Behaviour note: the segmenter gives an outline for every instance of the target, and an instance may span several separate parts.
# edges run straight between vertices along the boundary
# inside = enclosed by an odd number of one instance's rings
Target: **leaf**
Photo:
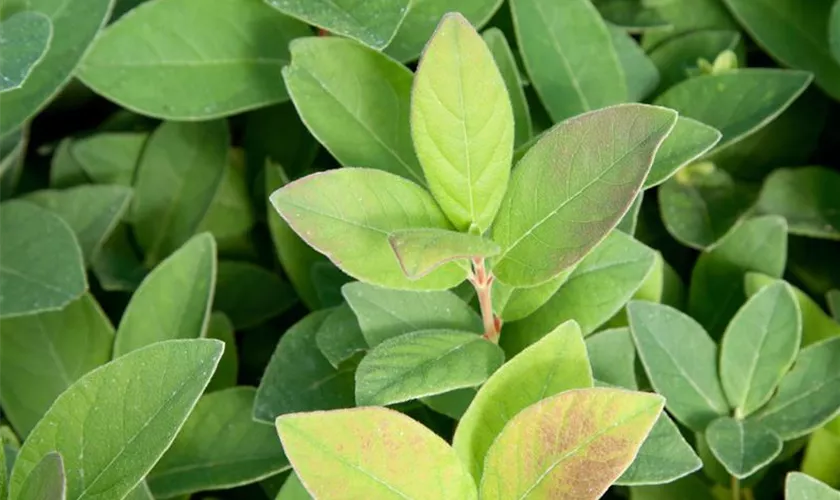
[[[57,452],[46,453],[32,470],[29,476],[23,484],[18,494],[15,498],[19,500],[64,500],[66,497],[66,482],[64,466],[61,454]]]
[[[455,261],[462,263],[473,258],[484,258],[496,255],[500,252],[500,248],[493,242],[478,235],[463,233],[441,229],[410,229],[396,231],[390,234],[388,240],[399,261],[403,271],[410,279],[419,279],[445,263]]]
[[[288,477],[284,483],[281,489],[274,500],[312,500],[311,496],[301,482],[294,470]]]
[[[782,440],[771,430],[759,424],[752,422],[745,422],[728,417],[721,417],[710,424],[704,433],[712,454],[721,462],[728,472],[738,479],[744,479],[770,463],[782,450]]]
[[[342,366],[341,370],[336,370],[321,353],[316,346],[315,339],[318,330],[330,314],[328,309],[310,314],[291,327],[281,338],[266,368],[259,385],[253,407],[253,416],[255,420],[270,423],[279,415],[303,411],[327,410],[354,406],[353,391],[353,367]]]
[[[659,83],[659,75],[658,70],[642,48],[638,44],[623,28],[613,25],[608,25],[613,45],[625,78],[629,102],[641,102],[655,90]]]
[[[499,316],[505,321],[517,321],[526,318],[538,310],[553,297],[556,292],[568,279],[575,268],[569,268],[547,282],[534,287],[522,288],[511,288],[499,281],[494,281],[494,290],[506,288],[509,295],[501,305],[503,308]],[[498,299],[494,296],[494,305]]]
[[[236,387],[205,395],[201,398],[173,443],[149,474],[147,480],[154,497],[165,498],[207,490],[226,489],[254,482],[287,469],[289,465],[272,427],[252,420],[251,412],[256,392],[252,387]]]
[[[840,289],[834,289],[827,292],[826,297],[826,301],[828,305],[830,311],[835,321],[840,321]]]
[[[785,489],[785,496],[786,500],[836,500],[840,499],[840,492],[832,489],[825,484],[805,474],[798,472],[791,472],[786,476]]]
[[[721,53],[727,50],[736,50],[741,40],[740,34],[736,31],[707,29],[687,32],[672,37],[651,49],[648,55],[658,69],[661,79],[657,94],[661,93],[670,87],[690,77],[690,71],[697,69],[697,62],[701,59],[712,61]]]
[[[284,168],[295,177],[302,175],[305,170],[310,168],[320,148],[319,144],[311,134],[295,109],[293,102],[289,101],[284,103],[254,110],[246,114],[242,139],[242,146],[245,150],[248,163],[248,169],[257,172],[263,169],[268,176],[266,166],[269,161],[278,164],[273,169]],[[280,184],[268,193],[280,187]],[[270,183],[267,177],[266,184]]]
[[[421,498],[434,498],[442,500],[473,500],[477,498],[475,485],[451,448],[440,438],[411,418],[395,411],[384,408],[356,408],[329,412],[302,413],[284,416],[277,419],[276,426],[285,450],[303,484],[315,498],[335,498],[342,497],[388,499]],[[386,448],[380,443],[389,443]]]
[[[596,333],[586,339],[586,347],[594,379],[607,384],[627,389],[638,390],[638,385],[635,372],[636,360],[636,351],[629,328],[613,328]]]
[[[811,81],[811,75],[807,72],[773,69],[744,69],[713,75],[701,75],[676,84],[658,97],[653,103],[679,111],[680,115],[697,120],[720,131],[723,137],[713,151],[716,152],[731,147],[760,129],[779,115],[804,91]]]
[[[653,164],[644,184],[644,188],[647,189],[661,184],[669,179],[681,169],[701,157],[715,146],[721,138],[721,133],[715,129],[695,120],[680,116],[672,131],[663,142],[656,154]]]
[[[714,338],[720,338],[725,326],[744,301],[743,277],[745,273],[752,271],[761,272],[775,276],[781,276],[785,265],[787,249],[786,225],[784,219],[773,215],[751,219],[737,226],[714,246],[701,254],[696,263],[692,272],[688,304],[688,311],[706,330]]]
[[[814,431],[807,439],[807,444],[801,465],[801,471],[828,484],[837,485],[840,478],[840,469],[838,465],[840,461],[840,436],[831,430],[832,424],[836,424],[840,420],[836,419],[824,427]]]
[[[478,387],[471,387],[469,388],[458,389],[444,393],[421,398],[421,402],[436,412],[449,417],[456,421],[460,420],[475,397]]]
[[[627,307],[631,331],[641,362],[654,389],[666,398],[668,411],[684,425],[698,432],[702,432],[708,424],[718,417],[728,413],[729,408],[717,374],[718,347],[698,323],[688,316],[668,306],[647,302],[631,302]]]
[[[150,267],[173,252],[196,233],[212,202],[224,178],[228,155],[228,129],[225,121],[192,123],[165,122],[152,133],[138,166],[135,182],[135,192],[131,213],[135,237],[140,246],[145,250],[145,261]]]
[[[97,495],[103,498],[122,498],[140,481],[170,445],[210,379],[223,350],[222,343],[215,340],[194,339],[162,342],[137,351],[90,372],[76,382],[60,396],[32,432],[19,453],[10,482],[11,497],[15,498],[38,461],[51,451],[57,451],[63,456],[67,473],[67,499],[76,499]],[[93,441],[88,440],[92,432],[97,438]],[[122,422],[119,426],[109,425],[114,422]]]
[[[0,92],[4,92],[22,87],[32,71],[44,57],[50,46],[53,34],[53,29],[51,18],[39,11],[23,11],[11,15],[0,23],[3,33],[3,37],[0,41],[0,51],[3,55],[0,61]]]
[[[251,250],[250,233],[256,222],[246,178],[244,157],[232,153],[231,160],[225,169],[223,177],[209,206],[195,232],[210,232],[216,239],[220,252],[235,255],[247,254]]]
[[[663,412],[659,417],[638,452],[632,464],[616,481],[615,485],[633,486],[670,483],[691,473],[701,468],[702,462],[671,419]]]
[[[238,375],[238,367],[239,367],[236,341],[233,326],[230,321],[223,313],[215,312],[210,317],[206,333],[206,338],[217,339],[225,343],[225,349],[223,355],[219,362],[216,370],[205,392],[211,392],[236,386]]]
[[[628,210],[617,225],[615,229],[632,236],[635,232],[638,223],[638,219],[642,204],[644,195],[644,191],[640,191],[635,198]]]
[[[314,336],[318,348],[331,365],[337,368],[344,362],[360,352],[367,351],[368,345],[360,328],[354,312],[348,304],[342,304],[328,315]]]
[[[737,418],[744,418],[760,408],[770,399],[778,383],[791,367],[798,352],[801,336],[801,322],[799,308],[793,293],[787,284],[779,282],[752,296],[738,312],[727,327],[721,342],[720,373],[722,386]]]
[[[37,191],[27,196],[26,200],[49,210],[60,217],[73,231],[80,246],[86,263],[91,263],[118,223],[127,212],[132,194],[131,188],[106,185],[88,185],[62,190],[47,190]]]
[[[319,302],[326,308],[340,306],[344,301],[341,290],[342,286],[353,281],[354,279],[343,272],[331,262],[325,260],[314,263],[310,271],[311,279],[318,297]]]
[[[592,375],[581,333],[576,323],[570,321],[563,324],[512,359],[493,374],[479,390],[457,427],[453,441],[453,447],[476,481],[481,479],[485,456],[496,438],[503,430],[508,422],[524,409],[546,398],[570,389],[592,387]]]
[[[495,345],[477,333],[438,329],[417,331],[389,339],[375,346],[362,360],[357,369],[355,393],[358,406],[383,406],[479,385],[504,363],[504,353]]]
[[[3,16],[4,20],[13,12],[25,7],[28,12],[36,12],[47,16],[52,23],[52,38],[48,48],[38,64],[33,67],[24,85],[20,88],[3,92],[0,101],[3,111],[0,121],[0,137],[19,128],[48,104],[68,82],[77,65],[87,51],[88,46],[104,24],[110,13],[114,0],[93,0],[84,4],[75,2],[62,8],[53,0],[32,0],[24,4],[4,4]]]
[[[803,167],[794,169],[776,169],[766,178],[758,203],[758,210],[763,213],[785,216],[790,233],[810,237],[840,240],[840,203],[834,195],[840,188],[840,174],[827,168],[819,167]]]
[[[662,410],[663,400],[661,396],[616,389],[592,388],[567,391],[541,401],[520,412],[508,424],[492,445],[487,455],[480,488],[482,500],[521,498],[555,498],[598,499],[627,468]],[[532,461],[520,461],[523,456],[533,457]],[[509,466],[518,463],[518,467]]]
[[[466,272],[454,263],[446,264],[422,279],[410,280],[403,273],[388,241],[388,235],[396,230],[424,227],[446,229],[451,227],[429,193],[414,183],[388,173],[371,169],[345,168],[310,175],[285,186],[271,195],[270,199],[274,207],[296,232],[309,244],[326,255],[343,271],[353,277],[376,285],[400,289],[433,290],[449,289],[464,280]]]
[[[512,109],[514,122],[514,146],[518,147],[529,141],[533,134],[533,130],[530,112],[524,91],[520,70],[516,59],[507,40],[503,31],[495,27],[490,27],[481,34],[493,57],[496,65],[504,81]]]
[[[373,347],[386,340],[405,334],[421,330],[441,329],[483,332],[481,318],[462,300],[451,291],[428,292],[414,292],[390,290],[355,281],[342,287],[342,293],[358,319],[362,332],[369,346]]]
[[[103,133],[84,138],[72,143],[71,153],[76,162],[80,165],[85,174],[98,184],[112,184],[131,187],[140,157],[149,137],[149,133],[131,133],[119,132],[117,133]]]
[[[50,178],[49,185],[53,188],[66,188],[88,183],[90,182],[80,163],[74,157],[71,152],[73,142],[68,137],[59,142],[53,154],[50,164]]]
[[[643,46],[647,48],[654,48],[660,43],[673,37],[697,30],[709,29],[734,31],[740,28],[723,3],[718,0],[676,0],[666,3],[657,3],[655,7],[656,11],[670,26],[670,30],[650,30],[644,33],[643,40]]]
[[[81,251],[70,227],[61,219],[49,211],[28,202],[16,200],[0,204],[0,241],[4,242],[0,247],[0,276],[2,284],[0,288],[0,317],[4,318],[58,310],[80,297],[88,288]]]
[[[699,474],[694,474],[680,479],[671,483],[651,486],[637,486],[630,489],[630,496],[631,500],[671,500],[677,498],[684,500],[714,500],[716,497],[712,495],[711,487],[706,484],[699,476]]]
[[[290,46],[292,61],[283,71],[283,76],[290,95],[299,115],[309,130],[343,166],[373,168],[393,173],[422,184],[425,180],[411,141],[409,113],[413,75],[407,68],[384,55],[355,42],[337,37],[309,37],[295,40]]]
[[[598,9],[600,13],[607,21],[616,25],[628,33],[643,32],[647,30],[658,28],[667,29],[669,25],[657,12],[655,8],[648,7],[640,2],[632,0],[594,0],[593,3]]]
[[[130,238],[128,224],[118,223],[111,233],[109,239],[105,241],[94,257],[91,263],[92,270],[102,288],[107,291],[123,291],[134,292],[147,274],[147,270]]]
[[[607,26],[594,6],[587,0],[556,2],[548,0],[514,0],[511,4],[512,17],[517,40],[530,81],[552,120],[556,122],[587,112],[626,101],[628,97],[628,91],[620,61]],[[555,64],[544,64],[544,61],[555,61]]]
[[[143,281],[133,295],[119,323],[114,344],[114,359],[129,352],[154,343],[171,339],[190,339],[204,336],[209,319],[216,279],[216,251],[214,239],[209,234],[203,233],[192,239],[156,267]]]
[[[296,296],[291,286],[275,274],[262,267],[247,262],[229,261],[219,262],[214,308],[226,314],[236,329],[245,329],[255,326],[288,310],[296,301]]]
[[[806,347],[799,352],[792,370],[783,377],[775,394],[765,406],[751,418],[776,432],[783,440],[787,441],[806,435],[840,414],[840,337],[834,337]]]
[[[619,231],[613,231],[606,239],[581,261],[553,297],[535,312],[523,320],[507,324],[503,328],[501,343],[508,353],[519,351],[565,321],[572,319],[579,324],[584,335],[590,334],[616,314],[642,285],[654,266],[656,257],[653,251]]]

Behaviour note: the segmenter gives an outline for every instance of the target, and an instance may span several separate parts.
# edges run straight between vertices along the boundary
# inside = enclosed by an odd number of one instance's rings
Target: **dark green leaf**
[[[615,51],[621,65],[625,77],[628,96],[627,100],[631,102],[640,102],[644,100],[657,88],[660,79],[658,69],[648,57],[644,51],[632,37],[622,28],[612,25],[608,25]]]
[[[682,435],[677,427],[667,414],[663,413],[659,417],[638,452],[633,462],[630,466],[615,483],[616,485],[633,486],[670,483],[695,471],[702,467],[702,462]]]
[[[646,189],[661,184],[670,178],[682,168],[702,156],[716,145],[721,137],[721,133],[715,129],[695,120],[680,116],[674,128],[659,148],[650,171],[644,183]]]
[[[706,439],[712,453],[721,462],[728,472],[738,479],[746,478],[771,462],[782,450],[782,440],[771,430],[758,423],[752,422],[745,422],[728,417],[721,417],[710,424],[705,432]]]
[[[635,0],[594,0],[593,3],[598,9],[601,15],[608,21],[629,32],[637,32],[657,28],[667,29],[669,26],[667,21],[659,15],[655,8],[648,7],[642,2]]]
[[[685,500],[713,500],[716,498],[712,493],[711,488],[700,478],[698,474],[694,474],[670,483],[661,485],[632,487],[630,490],[630,500],[672,500],[676,499]]]
[[[39,11],[22,11],[14,14],[0,22],[0,28],[3,32],[3,36],[0,40],[0,82],[0,92],[4,92],[22,87],[25,83],[29,75],[45,55],[49,48],[53,34],[53,29],[51,18]]]
[[[206,392],[210,392],[236,386],[238,377],[238,350],[234,333],[234,328],[229,319],[223,313],[215,312],[211,314],[206,333],[206,337],[222,341],[225,345],[225,349],[213,377],[209,383]]]
[[[785,217],[790,233],[804,236],[840,240],[840,198],[836,197],[840,189],[840,173],[824,167],[804,167],[793,169],[777,169],[766,178],[758,204],[758,210],[764,213],[779,215]]]
[[[495,27],[484,30],[483,36],[484,40],[492,54],[504,81],[513,111],[514,123],[514,146],[518,147],[530,140],[533,134],[533,130],[529,107],[523,89],[523,84],[519,67],[515,57],[505,37],[504,32]]]
[[[147,270],[131,239],[129,225],[119,222],[112,232],[109,239],[105,241],[103,245],[95,256],[91,264],[92,269],[100,285],[105,291],[123,291],[134,292],[147,274]]]
[[[213,308],[222,312],[229,318],[236,329],[246,329],[257,325],[288,310],[296,301],[296,296],[291,286],[274,273],[254,264],[234,261],[221,261],[218,266],[218,273],[215,298]]]
[[[324,356],[334,367],[338,368],[342,363],[355,355],[368,349],[368,345],[363,335],[353,310],[348,304],[343,304],[332,311],[319,328],[315,336],[315,342]]]
[[[592,369],[592,377],[600,382],[619,387],[636,390],[638,386],[635,373],[636,359],[636,351],[629,328],[615,328],[596,333],[586,339],[586,346]]]
[[[669,39],[656,47],[649,52],[649,56],[659,70],[661,79],[659,89],[659,93],[688,78],[691,71],[696,69],[698,59],[712,61],[722,52],[736,49],[741,39],[740,35],[737,31],[715,30],[699,30],[684,33]]]

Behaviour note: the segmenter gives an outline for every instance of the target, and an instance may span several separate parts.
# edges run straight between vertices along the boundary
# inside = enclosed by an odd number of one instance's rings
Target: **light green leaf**
[[[279,82],[282,67],[289,62],[288,42],[293,39],[310,33],[306,25],[279,13],[262,2],[243,0],[218,0],[211,11],[202,0],[154,0],[142,4],[110,26],[98,38],[77,72],[80,79],[94,91],[132,111],[168,120],[208,120],[287,100],[286,90]],[[150,26],[155,26],[154,36],[150,35]]]
[[[6,463],[7,463],[5,448],[6,447],[1,437],[0,438],[0,498],[7,499],[7,492],[8,472]]]
[[[257,325],[286,311],[296,303],[296,296],[291,286],[274,273],[260,266],[245,262],[223,261],[219,263],[215,297],[213,307],[226,314],[236,329],[246,329]]]
[[[205,392],[210,392],[236,386],[238,377],[238,351],[234,332],[234,328],[229,319],[223,313],[213,312],[210,317],[206,333],[206,338],[217,339],[225,343],[225,348],[224,353],[218,364],[217,368]]]
[[[691,429],[701,433],[713,419],[728,413],[729,407],[723,392],[717,373],[718,350],[716,345],[699,324],[690,317],[668,306],[647,302],[631,302],[627,307],[631,330],[638,353],[653,388],[665,397],[668,410],[678,420]]]
[[[529,107],[524,93],[521,73],[517,61],[503,32],[499,28],[491,27],[484,31],[482,36],[494,58],[497,67],[504,81],[510,101],[514,120],[514,146],[518,147],[528,142],[533,134],[533,130]]]
[[[23,484],[15,500],[64,500],[66,497],[66,482],[64,466],[61,454],[57,452],[50,452],[45,455],[32,470],[29,476]]]
[[[691,473],[701,468],[702,462],[671,419],[666,414],[662,412],[638,452],[633,462],[630,466],[615,483],[616,485],[633,486],[670,483]]]
[[[4,92],[22,87],[32,71],[42,59],[50,47],[53,34],[53,29],[51,18],[39,11],[23,11],[14,14],[0,22],[3,36],[0,40],[0,82],[0,92]]]
[[[681,116],[671,132],[662,144],[656,154],[653,164],[644,184],[645,189],[656,186],[666,181],[682,168],[696,160],[714,147],[721,138],[721,133],[715,129],[695,120]]]
[[[482,233],[489,228],[499,208],[509,180],[514,136],[514,117],[504,81],[487,46],[466,19],[458,14],[446,14],[429,42],[419,63],[411,94],[411,133],[416,152],[432,194],[456,229],[460,231],[476,228]]]
[[[494,442],[487,455],[480,488],[482,500],[504,500],[516,498],[599,498],[608,488],[630,465],[661,412],[664,402],[661,396],[617,389],[591,388],[567,391],[541,401],[522,411],[513,418]],[[579,476],[581,470],[586,470],[584,481]],[[526,461],[520,460],[524,456],[534,458]]]
[[[570,321],[563,324],[505,364],[489,378],[479,390],[457,427],[452,445],[477,482],[481,479],[485,457],[494,441],[509,421],[521,411],[539,401],[567,390],[592,387],[592,375],[580,330],[575,322]]]
[[[311,500],[312,497],[303,485],[296,473],[292,471],[278,492],[274,500]]]
[[[629,209],[628,210],[616,226],[616,229],[629,235],[634,235],[638,224],[638,220],[644,196],[644,191],[640,191],[634,199]]]
[[[324,356],[334,367],[339,368],[341,363],[351,358],[356,354],[368,350],[368,345],[363,335],[355,314],[348,304],[343,304],[332,311],[319,328],[315,336],[315,341],[319,349]]]
[[[128,494],[153,466],[172,442],[210,379],[223,350],[223,344],[217,340],[194,339],[162,342],[139,350],[90,372],[76,382],[60,396],[32,432],[20,450],[10,482],[11,497],[15,498],[39,461],[49,452],[56,451],[63,455],[67,474],[67,498],[121,498]]]
[[[728,417],[721,417],[710,424],[705,432],[706,439],[711,452],[721,463],[731,475],[738,479],[743,479],[751,475],[772,461],[782,450],[782,440],[771,430],[756,422],[745,422]]]
[[[150,267],[173,252],[197,232],[223,180],[228,157],[228,132],[226,121],[190,123],[167,122],[157,128],[150,138],[137,168],[134,199],[131,211],[131,218],[137,242],[145,251],[145,261]]]
[[[805,474],[798,472],[792,472],[787,475],[785,485],[785,500],[840,500],[840,491],[834,490],[825,484]]]
[[[450,229],[450,225],[430,194],[416,184],[389,173],[371,169],[345,168],[310,175],[285,186],[271,195],[270,199],[274,207],[296,232],[309,244],[326,255],[343,271],[353,277],[376,285],[401,289],[430,290],[448,289],[463,281],[467,272],[454,263],[445,264],[421,280],[411,280],[404,275],[388,241],[388,235],[396,230],[415,228],[431,228]]]
[[[807,434],[829,421],[840,413],[840,337],[834,337],[811,345],[801,350],[791,371],[783,377],[773,398],[758,412],[752,418],[776,432],[783,440],[788,441]]]
[[[498,217],[493,226],[493,238],[503,249],[501,256],[495,259],[493,267],[498,279],[515,286],[533,286],[547,281],[580,260],[608,234],[629,208],[650,169],[656,150],[676,123],[676,113],[670,110],[639,104],[626,104],[588,113],[557,125],[529,150],[514,172]],[[607,146],[601,140],[598,131],[610,129],[616,139]],[[593,205],[593,199],[601,200]]]
[[[562,272],[550,280],[534,287],[520,288],[512,288],[498,280],[494,282],[493,297],[494,305],[504,297],[503,303],[498,303],[502,310],[499,314],[504,321],[516,321],[526,318],[535,312],[553,297],[556,292],[568,279],[574,270],[574,267]],[[498,294],[507,295],[502,297]]]
[[[586,339],[586,347],[594,379],[607,384],[633,390],[639,389],[635,373],[636,361],[636,351],[629,328],[613,328],[596,333]]]
[[[135,172],[145,145],[149,137],[149,133],[133,133],[120,132],[98,134],[72,142],[71,154],[81,167],[85,174],[98,184],[113,184],[130,187],[133,183]]]
[[[683,33],[670,38],[652,49],[648,55],[658,69],[661,79],[658,94],[670,87],[690,77],[690,73],[696,69],[698,60],[703,59],[711,62],[721,53],[727,50],[736,50],[741,40],[740,32],[724,30],[699,30]]]
[[[147,482],[155,497],[165,498],[207,490],[226,489],[254,482],[287,469],[289,465],[272,426],[252,421],[251,412],[256,392],[252,387],[236,387],[205,395],[201,398],[171,446],[148,475]]]
[[[672,37],[697,30],[709,29],[724,30],[739,30],[738,24],[732,17],[723,3],[718,0],[674,0],[667,2],[658,2],[655,6],[657,12],[670,25],[670,29],[656,30],[649,30],[643,34],[643,47],[652,48]]]
[[[389,339],[373,347],[362,360],[356,372],[356,401],[359,406],[383,406],[447,392],[458,389],[478,386],[504,363],[504,353],[499,347],[477,333],[438,329],[417,331]]]
[[[343,497],[380,499],[433,498],[441,500],[477,500],[476,488],[466,469],[446,442],[419,423],[400,413],[384,408],[357,408],[328,412],[303,413],[284,416],[277,419],[276,426],[285,450],[301,481],[315,498],[338,498]]]
[[[802,327],[799,309],[793,292],[787,284],[780,282],[765,288],[751,297],[737,313],[727,327],[721,342],[720,375],[723,389],[738,418],[744,418],[763,406],[771,397],[777,385],[793,363],[799,349]]]
[[[688,311],[706,330],[714,338],[720,338],[726,325],[744,301],[743,275],[751,270],[780,277],[784,269],[787,251],[787,238],[785,221],[781,217],[767,216],[748,220],[737,226],[714,246],[701,254],[696,263],[692,272],[688,304]]]
[[[108,291],[121,291],[134,292],[148,272],[137,252],[130,235],[130,227],[124,223],[117,223],[110,236],[95,255],[91,264],[92,270],[102,288]]]
[[[785,217],[790,233],[810,237],[840,240],[840,202],[836,195],[840,190],[840,173],[824,167],[803,167],[794,169],[776,169],[765,180],[758,203],[758,210],[764,213],[779,215]]]
[[[629,102],[640,102],[644,100],[659,86],[659,71],[636,41],[623,28],[610,24],[608,27],[617,57],[622,67],[622,71],[625,78]]]
[[[829,309],[835,321],[840,322],[840,289],[836,289],[830,290],[826,293],[826,300]]]
[[[9,317],[58,310],[80,297],[88,288],[81,251],[70,227],[60,218],[48,210],[28,202],[15,200],[0,205],[0,261],[0,317]]]
[[[215,242],[209,234],[203,233],[193,238],[160,264],[145,278],[131,298],[119,324],[114,345],[114,359],[134,350],[163,340],[196,338],[204,336],[209,319],[216,279],[216,253]]]
[[[389,235],[389,242],[400,263],[403,272],[411,279],[421,278],[445,263],[455,261],[468,268],[470,258],[482,258],[491,257],[499,253],[500,249],[496,243],[477,235],[441,229],[410,229],[395,231]]]
[[[840,486],[840,436],[830,429],[831,423],[826,426],[816,430],[807,438],[807,444],[801,464],[801,471],[819,480],[831,485]],[[837,423],[838,418],[832,422]]]
[[[531,82],[553,121],[558,122],[585,112],[626,101],[628,97],[628,91],[623,70],[609,30],[596,9],[589,0],[577,0],[558,2],[547,0],[514,0],[511,4],[513,22],[519,47]]]
[[[253,418],[270,424],[277,416],[302,411],[327,410],[354,406],[353,385],[353,366],[342,365],[341,369],[335,369],[319,351],[315,341],[317,332],[332,311],[324,310],[310,314],[294,325],[282,336],[265,370],[254,401]]]
[[[145,480],[143,480],[126,496],[125,496],[123,500],[155,500],[155,499],[148,487],[148,486]],[[180,500],[186,500],[181,498]]]

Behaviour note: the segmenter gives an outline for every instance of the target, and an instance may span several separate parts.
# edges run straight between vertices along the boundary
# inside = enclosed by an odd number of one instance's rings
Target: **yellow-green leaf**
[[[452,261],[461,261],[462,265],[469,267],[469,262],[462,262],[474,258],[482,258],[491,257],[499,253],[500,249],[496,243],[477,235],[441,229],[410,229],[392,232],[389,236],[389,241],[407,277],[417,279],[426,275],[443,264]]]

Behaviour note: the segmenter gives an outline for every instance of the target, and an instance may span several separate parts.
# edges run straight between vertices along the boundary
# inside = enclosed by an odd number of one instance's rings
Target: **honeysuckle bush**
[[[837,153],[840,77],[840,3],[827,0],[672,0],[464,0],[213,0],[7,0],[0,4],[0,318],[0,497],[12,500],[218,498],[277,499],[750,499],[828,500],[840,498],[840,181]]]

